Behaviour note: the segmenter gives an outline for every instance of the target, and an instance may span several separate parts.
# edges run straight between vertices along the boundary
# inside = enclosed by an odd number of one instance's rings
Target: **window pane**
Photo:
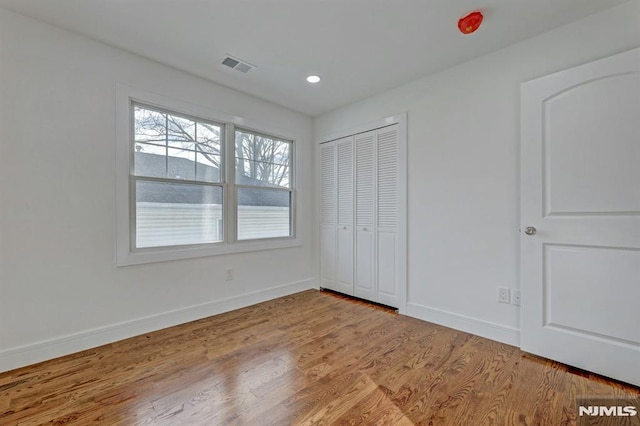
[[[200,181],[215,182],[220,182],[220,170],[219,166],[221,157],[207,154],[203,154],[197,151],[196,156],[196,180]]]
[[[157,111],[151,107],[133,104],[134,118],[134,175],[139,176],[191,180],[196,180],[215,183],[222,182],[223,178],[221,174],[223,125],[207,122],[201,122],[196,119],[175,114]]]
[[[198,122],[196,125],[196,132],[197,136],[196,145],[196,174],[197,180],[212,182],[221,182],[220,172],[221,158],[221,139],[222,127],[207,123]]]
[[[134,160],[135,158],[134,169],[134,174],[138,176],[157,177],[166,177],[166,147],[143,143],[138,143],[135,144]]]
[[[135,105],[134,108],[134,133],[135,141],[159,144],[160,145],[166,145],[166,114]]]
[[[136,248],[142,248],[209,243],[222,241],[222,188],[217,186],[207,186],[201,185],[151,182],[137,180],[136,185]]]
[[[290,217],[291,211],[291,193],[288,191],[283,191],[264,189],[254,189],[238,188],[238,239],[242,240],[281,237],[287,237],[291,235]]]
[[[289,165],[281,165],[237,158],[236,161],[236,181],[239,185],[258,186],[285,188],[290,188],[289,173]],[[240,171],[244,169],[244,174]]]
[[[264,136],[238,130],[235,134],[236,154],[236,183],[243,185],[290,188],[291,142],[279,140]]]
[[[185,149],[194,149],[195,135],[195,121],[177,116],[169,115],[167,117],[168,122],[167,137],[169,146]]]
[[[195,180],[195,152],[173,148],[168,148],[167,177],[173,179]]]
[[[222,131],[221,127],[212,124],[199,122],[197,125],[197,142],[201,147],[202,151],[218,155],[220,155],[220,150],[221,140],[220,136]]]

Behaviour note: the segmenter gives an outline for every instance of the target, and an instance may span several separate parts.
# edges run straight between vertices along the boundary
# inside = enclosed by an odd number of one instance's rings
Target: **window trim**
[[[123,84],[116,84],[116,183],[116,235],[115,260],[116,266],[123,266],[264,250],[268,250],[301,246],[303,242],[298,230],[300,208],[296,194],[298,178],[297,173],[298,168],[297,141],[301,139],[295,135],[238,117],[220,113],[207,108],[170,97],[133,88]],[[221,182],[211,184],[223,187],[223,235],[224,241],[204,244],[156,247],[133,249],[135,226],[134,201],[135,191],[132,187],[137,179],[133,175],[133,120],[132,107],[133,103],[178,115],[182,115],[224,126],[224,138],[222,150],[221,173],[225,174]],[[291,181],[291,236],[283,237],[243,240],[237,240],[237,187],[235,183],[235,127],[274,138],[291,141],[292,145],[291,160],[292,164]]]

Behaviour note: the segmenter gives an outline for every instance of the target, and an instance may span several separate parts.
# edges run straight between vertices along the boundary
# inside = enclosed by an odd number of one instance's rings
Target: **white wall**
[[[304,239],[303,247],[116,268],[114,259],[115,235],[115,92],[117,83],[191,103],[300,136],[297,146],[301,165],[311,164],[312,119],[299,114],[142,58],[0,9],[0,371],[289,293],[314,286],[312,235],[312,175],[310,167],[299,167],[299,231]],[[227,267],[234,268],[234,281],[224,281]]]
[[[408,279],[408,314],[518,345],[519,307],[496,302],[496,286],[519,287],[519,161],[519,90],[521,82],[636,47],[640,45],[640,0],[635,0],[617,7],[485,56],[321,116],[314,121],[316,142],[322,140],[324,135],[404,111],[408,111],[408,190],[409,194]]]

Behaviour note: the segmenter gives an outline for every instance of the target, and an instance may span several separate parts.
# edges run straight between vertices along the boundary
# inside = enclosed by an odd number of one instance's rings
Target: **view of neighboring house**
[[[221,241],[223,236],[222,213],[222,190],[205,186],[192,186],[151,182],[139,182],[136,188],[137,215],[136,230],[140,247],[152,247],[157,245],[159,241],[167,245],[196,244],[202,242],[202,236],[206,235],[209,242]],[[284,192],[247,190],[239,193],[238,212],[239,239],[254,239],[276,235],[288,237],[290,226],[290,205],[289,194]],[[167,175],[187,179],[191,176],[204,176],[215,181],[219,180],[219,168],[178,157],[169,157],[139,151],[135,153],[136,165],[142,174],[152,176]],[[240,181],[245,185],[257,186],[261,184],[260,180],[242,175]]]

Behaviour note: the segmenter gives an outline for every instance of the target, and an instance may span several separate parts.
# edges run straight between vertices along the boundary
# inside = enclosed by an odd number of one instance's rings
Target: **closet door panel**
[[[378,232],[378,302],[392,306],[397,306],[398,294],[398,289],[396,277],[397,254],[396,245],[396,232]]]
[[[335,283],[337,279],[336,260],[337,262],[337,222],[336,165],[336,157],[335,144],[331,143],[327,143],[320,146],[320,175],[321,180],[320,189],[320,207],[321,225],[320,229],[321,263],[321,286],[327,288],[337,290]]]
[[[361,298],[374,301],[377,301],[375,288],[374,273],[375,245],[373,232],[369,230],[358,230],[356,233],[356,276],[355,295]]]
[[[320,168],[321,177],[320,196],[321,224],[325,226],[335,226],[337,219],[336,208],[337,210],[336,187],[336,160],[335,145],[331,143],[321,145],[320,152],[321,161]]]
[[[353,286],[354,267],[353,252],[354,241],[353,234],[353,221],[354,201],[353,197],[354,183],[353,170],[354,172],[353,159],[353,137],[349,137],[336,141],[337,165],[337,220],[338,224],[337,257],[337,276],[338,284],[342,292],[350,295],[354,295]]]
[[[343,292],[350,295],[354,295],[353,288],[354,263],[353,260],[353,231],[351,227],[345,227],[347,226],[338,228],[338,245],[337,278],[340,286]]]
[[[353,224],[354,200],[354,184],[353,143],[353,137],[342,139],[336,142],[337,152],[337,201],[338,225],[347,226],[351,227]]]
[[[360,228],[365,227],[373,228],[374,224],[375,196],[376,181],[375,170],[375,131],[359,134],[355,136],[356,144],[356,173],[355,171],[356,181],[355,185],[356,205],[356,226]]]
[[[384,228],[396,230],[398,225],[398,177],[399,173],[398,166],[398,137],[397,126],[389,126],[391,127],[379,130],[377,136],[377,224],[380,229]]]
[[[375,160],[375,131],[355,135],[356,155],[355,185],[356,211],[355,217],[356,223],[356,279],[355,290],[356,296],[369,300],[377,301],[377,290],[375,274],[375,235],[374,231],[375,221],[376,185]]]
[[[336,237],[336,231],[335,227],[323,227],[321,229],[321,272],[323,284],[323,288],[327,286],[325,280],[330,281],[334,281],[337,279],[336,268],[336,248],[337,244]]]
[[[377,256],[378,302],[392,306],[398,306],[399,299],[398,282],[397,276],[398,266],[397,234],[398,230],[398,183],[399,179],[398,148],[398,125],[378,129],[376,140],[377,156]]]

